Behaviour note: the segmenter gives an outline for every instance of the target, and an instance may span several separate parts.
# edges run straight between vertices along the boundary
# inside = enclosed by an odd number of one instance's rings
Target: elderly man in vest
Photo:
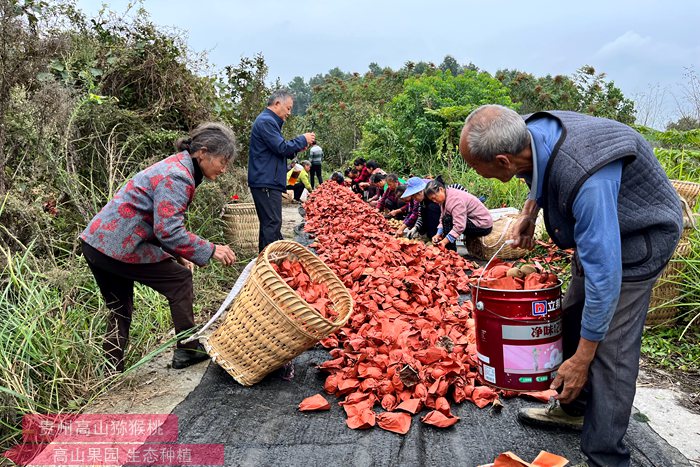
[[[591,466],[629,466],[631,453],[622,441],[627,429],[636,387],[642,333],[653,285],[670,258],[680,237],[682,223],[681,202],[648,143],[632,128],[614,121],[564,111],[538,112],[525,119],[509,108],[487,104],[475,110],[466,120],[460,139],[460,152],[465,161],[481,176],[507,182],[514,176],[523,178],[531,189],[514,232],[516,245],[532,249],[536,216],[542,207],[549,237],[561,248],[575,248],[571,282],[563,302],[563,322],[564,360],[550,386],[558,391],[559,407],[543,409],[522,409],[519,420],[532,425],[582,427],[581,448]]]

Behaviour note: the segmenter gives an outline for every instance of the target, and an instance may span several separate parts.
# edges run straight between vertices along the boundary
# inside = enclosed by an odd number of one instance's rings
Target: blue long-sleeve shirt
[[[286,191],[286,176],[287,172],[286,159],[291,159],[298,152],[304,149],[307,145],[306,138],[302,135],[287,141],[282,136],[281,129],[284,121],[267,107],[256,119],[252,127],[249,149],[248,172],[248,185],[252,188],[266,188],[279,191]]]
[[[573,204],[573,214],[575,219],[574,234],[577,253],[584,272],[585,284],[585,301],[581,326],[581,337],[593,341],[601,341],[605,336],[618,301],[622,278],[621,244],[619,224],[617,213],[617,199],[620,186],[623,165],[622,161],[615,161],[598,170],[581,185]],[[529,197],[542,206],[543,182],[545,170],[554,146],[561,135],[561,126],[555,119],[543,118],[527,124],[532,138],[533,159],[535,159],[532,177],[524,177],[531,185],[531,193]]]

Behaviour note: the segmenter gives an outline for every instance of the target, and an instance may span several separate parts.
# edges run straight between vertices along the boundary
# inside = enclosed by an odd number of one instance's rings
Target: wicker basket
[[[329,268],[311,252],[296,242],[282,240],[270,244],[258,257],[257,262],[244,286],[224,317],[223,322],[204,342],[205,347],[214,360],[239,383],[246,386],[254,384],[344,325],[352,314],[353,304],[351,296],[343,284]],[[328,296],[339,317],[333,322],[323,317],[303,300],[297,294],[272,268],[271,263],[290,257],[299,260],[313,281],[327,284]]]
[[[700,194],[700,183],[690,182],[686,181],[672,180],[672,184],[675,189],[679,195],[685,199],[689,206],[692,211],[695,205]]]
[[[657,281],[652,292],[646,323],[647,326],[669,325],[673,325],[678,315],[678,306],[681,296],[681,274],[683,270],[683,262],[679,261],[691,252],[691,245],[690,241],[686,239],[682,239],[677,247],[673,257],[669,262]]]
[[[518,216],[517,214],[508,214],[494,221],[492,232],[486,236],[467,239],[465,245],[470,255],[485,260],[490,259],[493,255],[503,244],[507,240],[511,237],[510,233]],[[529,251],[521,248],[514,248],[507,244],[498,254],[497,258],[504,259],[515,259],[524,257]]]
[[[254,203],[232,203],[224,206],[222,217],[226,225],[224,231],[225,239],[237,253],[250,253],[257,252],[258,248],[259,232],[259,223]]]

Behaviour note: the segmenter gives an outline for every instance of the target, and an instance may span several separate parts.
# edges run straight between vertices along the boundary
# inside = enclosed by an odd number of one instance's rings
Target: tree
[[[455,58],[450,55],[446,55],[444,58],[442,63],[438,67],[441,71],[445,72],[449,70],[453,76],[455,76],[461,73],[463,69],[456,60]]]
[[[694,118],[689,116],[684,116],[675,121],[676,122],[671,122],[666,126],[666,130],[688,131],[698,129],[700,129],[700,120]]]
[[[596,116],[613,119],[628,124],[633,124],[635,115],[634,102],[624,96],[620,89],[616,87],[612,81],[606,81],[604,73],[597,73],[593,67],[587,65],[582,67],[571,77],[560,75],[554,76],[536,77],[531,74],[515,70],[499,70],[496,74],[496,78],[509,88],[513,101],[521,104],[520,111],[525,114],[543,110],[569,110],[581,112]]]
[[[6,171],[7,155],[6,151],[7,135],[6,119],[11,99],[11,92],[18,86],[34,88],[39,84],[34,78],[47,63],[54,45],[38,34],[37,25],[46,6],[43,2],[36,2],[32,0],[0,0],[0,64],[0,196],[6,192],[9,175]]]
[[[265,107],[271,91],[266,84],[268,69],[262,54],[258,54],[251,58],[243,57],[237,66],[225,66],[225,73],[224,82],[220,84],[221,98],[225,103],[220,114],[231,126],[237,136],[242,155],[241,160],[247,160],[249,138],[253,122],[257,116]]]
[[[514,107],[508,89],[487,73],[467,70],[455,77],[449,72],[437,71],[434,75],[409,78],[404,82],[404,91],[394,97],[386,109],[386,113],[369,119],[363,128],[363,141],[359,152],[367,157],[383,161],[391,168],[405,172],[407,167],[415,172],[435,158],[450,165],[456,151],[460,130],[467,115],[478,106],[485,104],[498,104]]]
[[[304,115],[311,101],[312,93],[312,89],[310,84],[306,83],[302,77],[296,76],[287,86],[293,95],[294,97],[294,104],[292,114],[295,115]]]

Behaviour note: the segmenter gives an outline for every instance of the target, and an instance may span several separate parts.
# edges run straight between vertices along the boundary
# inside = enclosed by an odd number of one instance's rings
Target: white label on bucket
[[[558,336],[561,334],[561,320],[557,320],[549,323],[536,325],[530,325],[524,324],[519,326],[509,325],[502,325],[502,338],[505,340],[534,340],[545,339]]]
[[[496,375],[495,368],[488,365],[484,365],[484,379],[489,382],[495,384],[496,382]]]
[[[490,358],[486,356],[481,354],[482,353],[477,352],[477,355],[478,359],[485,363],[489,364],[490,362]]]

